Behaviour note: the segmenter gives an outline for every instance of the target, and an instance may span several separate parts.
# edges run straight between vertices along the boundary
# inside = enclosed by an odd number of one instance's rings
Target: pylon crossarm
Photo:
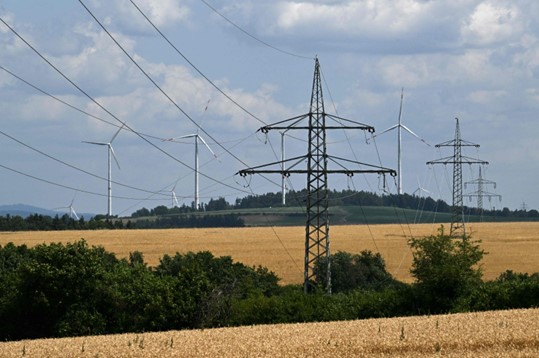
[[[258,131],[263,132],[261,133],[266,133],[270,130],[277,130],[282,129],[280,130],[285,130],[291,129],[289,130],[298,129],[305,129],[305,127],[294,127],[299,123],[303,120],[303,119],[308,118],[309,114],[307,113],[308,114],[304,114],[281,121],[259,128]],[[282,124],[288,123],[291,122],[293,123],[285,126],[282,126]]]
[[[341,128],[348,129],[359,129],[366,130],[371,133],[375,133],[375,128],[369,125],[348,119],[334,115],[329,114],[325,114],[326,116],[327,117],[332,119],[336,121],[341,124],[340,121],[345,122],[353,124],[353,126],[346,126],[342,125],[337,128],[343,129]]]
[[[446,147],[452,147],[456,146],[465,147],[474,147],[478,148],[481,146],[478,144],[467,141],[461,140],[456,141],[454,139],[435,145],[435,148]]]
[[[463,197],[480,197],[478,196],[487,197],[501,197],[501,195],[493,193],[483,191],[479,192],[480,191],[473,191],[475,192],[464,194],[463,193]]]
[[[258,166],[243,169],[237,172],[236,175],[244,176],[259,173],[280,173],[284,175],[288,175],[286,174],[293,172],[290,170],[306,159],[306,156],[299,156],[279,161],[278,161]],[[280,169],[274,169],[276,170],[268,169],[262,169],[268,167],[280,165],[282,168],[282,164],[291,162],[295,161],[295,163],[289,166],[286,170]]]
[[[357,165],[365,166],[371,168],[375,168],[368,170],[353,170],[345,169],[349,172],[358,173],[370,173],[385,174],[389,174],[394,177],[397,175],[397,171],[387,168],[383,167],[365,163],[347,159],[333,156],[327,156],[328,160],[329,160],[344,168],[344,166],[338,161],[341,161]],[[332,171],[330,170],[328,173]]]
[[[483,161],[479,159],[472,158],[464,156],[461,156],[461,160],[456,161],[454,156],[450,156],[450,157],[443,158],[436,160],[430,161],[426,163],[427,165],[438,164],[480,164],[487,165],[490,163],[487,161]]]

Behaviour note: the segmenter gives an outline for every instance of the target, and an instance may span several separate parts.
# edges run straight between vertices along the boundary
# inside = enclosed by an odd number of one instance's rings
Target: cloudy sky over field
[[[173,188],[181,204],[193,201],[194,139],[165,142],[160,139],[199,133],[218,156],[200,146],[200,201],[221,196],[232,202],[240,196],[280,191],[280,178],[276,175],[243,179],[234,174],[240,169],[280,160],[280,133],[272,131],[266,136],[256,132],[259,127],[309,111],[315,55],[320,59],[326,112],[374,126],[377,133],[397,123],[401,91],[404,87],[402,122],[431,145],[431,147],[403,132],[403,190],[410,194],[420,186],[432,192],[431,196],[451,202],[452,166],[426,166],[426,162],[452,155],[448,148],[435,149],[434,145],[454,138],[456,116],[460,119],[463,139],[482,145],[479,149],[465,148],[462,154],[491,162],[483,171],[484,178],[498,184],[485,186],[485,191],[502,195],[502,201],[485,199],[485,207],[539,208],[539,192],[536,185],[539,174],[539,2],[532,0],[467,0],[445,1],[413,0],[319,0],[313,1],[131,0],[37,1],[0,0],[0,17],[50,63],[46,61],[0,22],[0,204],[22,203],[48,208],[67,207],[74,197],[74,208],[80,212],[107,213],[107,148],[88,144],[82,141],[109,142],[123,121],[130,130],[122,130],[112,143],[120,166],[113,166],[113,214],[127,215],[140,208],[170,205]],[[393,130],[370,141],[363,131],[335,131],[328,134],[328,153],[365,163],[397,169],[397,133]],[[329,179],[330,187],[384,192],[383,180],[374,174],[349,177],[332,174]],[[306,132],[297,131],[285,139],[288,157],[306,154]],[[477,179],[479,166],[463,167],[464,181]],[[292,175],[289,187],[299,190],[305,187],[305,176]],[[94,15],[140,68],[134,64],[88,12]],[[134,5],[135,3],[165,37],[161,36]],[[390,179],[386,190],[396,194],[395,182]],[[478,187],[467,184],[464,192],[473,193]]]

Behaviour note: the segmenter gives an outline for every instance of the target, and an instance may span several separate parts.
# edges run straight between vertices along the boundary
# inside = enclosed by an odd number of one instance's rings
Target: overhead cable
[[[201,131],[212,140],[228,154],[242,164],[248,166],[245,162],[234,154],[227,148],[218,141],[198,123],[182,108],[166,93],[163,89],[139,64],[125,49],[107,29],[84,3],[82,0],[79,0],[79,2],[102,29],[118,47],[144,75],[171,103],[175,107]],[[200,173],[205,177],[210,178],[213,182],[218,180],[211,178],[207,175]],[[224,183],[221,184],[231,188],[236,189],[229,185]],[[194,169],[182,162],[182,164],[193,170]],[[265,179],[277,185],[279,185],[267,178]]]
[[[108,195],[94,192],[79,188],[77,188],[62,184],[51,181],[46,179],[40,178],[35,176],[12,168],[4,165],[0,164],[0,168],[2,168],[29,178],[42,182],[55,186],[67,189],[92,195],[104,197],[108,197]],[[118,196],[112,196],[117,199],[118,199],[146,201],[150,200],[155,201],[163,201],[163,199],[145,199],[128,197]]]
[[[12,76],[31,87],[47,96],[48,96],[61,103],[79,112],[97,120],[115,127],[124,129],[126,127],[115,123],[108,121],[92,114],[69,103],[40,88],[19,76],[11,71],[0,65],[0,69],[1,69]],[[158,140],[162,140],[163,138],[139,132],[142,135],[154,139]],[[126,130],[133,132],[130,128],[126,128]]]
[[[258,42],[272,49],[284,54],[295,57],[299,58],[312,60],[314,58],[306,56],[295,54],[289,51],[283,50],[264,41],[258,38],[251,34],[225,16],[215,8],[213,7],[204,0],[199,0],[203,3],[214,12],[218,15],[237,29],[249,37]]]
[[[211,80],[180,51],[148,17],[136,4],[133,0],[129,0],[133,5],[147,21],[159,34],[187,63],[209,83],[218,91],[238,107],[250,116],[265,125],[268,125],[263,120],[259,118],[237,102],[226,93]]]
[[[75,166],[53,156],[46,153],[27,144],[8,134],[1,130],[0,129],[0,134],[38,153],[61,164],[78,171],[88,175],[108,182],[108,178],[105,178]],[[135,190],[152,194],[164,195],[164,194],[157,192],[143,189],[128,185],[113,181],[110,182],[120,186]]]
[[[140,138],[165,155],[175,161],[191,170],[195,170],[191,166],[181,161],[172,155],[150,141],[141,134],[130,127],[126,122],[121,120],[85,91],[60,70],[46,58],[14,29],[0,17],[0,21],[44,61],[58,73],[73,86],[105,112],[124,126],[140,137]],[[224,186],[237,190],[237,188],[213,178],[203,173],[199,173],[203,176],[212,181],[219,183]],[[247,193],[249,192],[245,191],[243,192]]]

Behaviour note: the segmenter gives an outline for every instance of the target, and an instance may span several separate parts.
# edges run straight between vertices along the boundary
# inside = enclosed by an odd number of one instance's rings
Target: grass
[[[430,357],[434,356],[455,357],[535,357],[539,355],[539,309],[530,309],[434,316],[425,316],[336,322],[254,326],[216,329],[84,337],[25,341],[0,343],[0,356],[8,358],[15,357],[211,357],[378,357],[384,356],[399,357]]]
[[[129,230],[64,231],[50,232],[0,232],[0,246],[10,242],[32,246],[43,243],[56,242],[71,242],[83,238],[91,245],[102,246],[121,257],[128,257],[130,252],[141,251],[149,265],[156,265],[164,254],[186,253],[207,250],[218,256],[230,256],[236,261],[255,266],[262,265],[275,272],[282,280],[282,284],[301,283],[303,278],[303,265],[305,230],[303,226],[287,227],[207,228],[195,229]],[[406,241],[412,236],[418,237],[437,233],[440,224],[392,225],[379,225],[333,225],[330,229],[331,252],[344,251],[355,253],[365,250],[380,252],[385,261],[389,272],[401,281],[410,282],[409,268],[412,256]],[[539,222],[517,222],[515,223],[472,223],[467,226],[467,230],[472,233],[472,238],[482,240],[482,248],[488,252],[483,261],[484,279],[493,279],[509,268],[517,272],[539,272]]]

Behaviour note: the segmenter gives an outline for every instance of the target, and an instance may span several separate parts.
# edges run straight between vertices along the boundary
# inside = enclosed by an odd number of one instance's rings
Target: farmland
[[[5,357],[51,357],[55,356],[72,357],[241,357],[338,357],[350,356],[373,357],[387,356],[396,357],[424,357],[436,355],[451,357],[500,357],[505,356],[536,357],[539,353],[539,309],[518,310],[431,316],[425,316],[318,323],[267,325],[202,330],[178,331],[55,339],[47,339],[0,343],[0,356]]]
[[[47,232],[0,232],[0,246],[10,242],[32,246],[43,243],[56,242],[72,242],[83,238],[91,245],[101,246],[121,257],[128,257],[130,252],[141,251],[148,265],[155,265],[164,254],[184,253],[190,251],[196,252],[206,250],[217,256],[230,256],[235,260],[248,265],[265,266],[276,273],[282,280],[283,284],[300,283],[303,277],[304,227],[290,227],[215,228],[195,229],[65,231]],[[368,250],[381,253],[386,262],[388,271],[401,281],[410,282],[409,268],[412,256],[407,244],[408,238],[436,234],[440,224],[392,225],[383,225],[356,225],[332,226],[330,232],[332,252],[342,251],[357,252]],[[467,230],[472,233],[472,238],[482,240],[482,248],[489,253],[483,261],[484,279],[492,279],[508,269],[518,272],[526,272],[530,273],[539,271],[539,222],[518,222],[516,223],[472,223],[467,226]]]

